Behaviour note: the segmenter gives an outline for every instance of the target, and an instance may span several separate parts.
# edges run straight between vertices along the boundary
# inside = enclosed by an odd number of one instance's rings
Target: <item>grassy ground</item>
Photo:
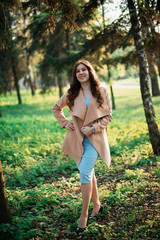
[[[56,89],[44,96],[38,94],[34,97],[30,97],[30,92],[23,91],[22,94],[23,105],[17,105],[17,98],[15,94],[5,97],[1,97],[2,111],[3,116],[0,120],[0,134],[1,138],[0,147],[0,158],[2,162],[6,184],[6,189],[13,221],[12,225],[8,224],[0,224],[0,240],[8,240],[12,239],[21,240],[27,239],[34,240],[57,239],[110,239],[158,240],[160,235],[159,220],[159,181],[160,175],[159,171],[160,159],[153,155],[146,124],[139,89],[121,89],[115,88],[116,104],[117,110],[113,111],[113,120],[108,129],[108,136],[112,158],[112,164],[109,171],[101,159],[97,160],[95,170],[98,181],[100,199],[105,207],[103,213],[97,217],[96,221],[91,222],[88,226],[86,232],[77,237],[73,231],[80,214],[81,208],[81,196],[79,184],[79,174],[74,160],[64,156],[60,149],[66,130],[61,128],[58,123],[54,118],[51,109],[52,105],[58,98]],[[157,122],[160,126],[160,97],[155,97],[153,100],[156,112]],[[66,117],[69,117],[67,108],[65,110]],[[92,202],[90,208],[90,213],[92,209]]]
[[[130,78],[132,77],[124,79],[113,80],[113,82],[114,86],[118,86],[116,85],[121,86],[125,86],[123,85],[128,86],[138,86],[136,87],[140,86],[140,82],[139,77],[135,78]],[[159,87],[160,85],[160,77],[158,77]]]

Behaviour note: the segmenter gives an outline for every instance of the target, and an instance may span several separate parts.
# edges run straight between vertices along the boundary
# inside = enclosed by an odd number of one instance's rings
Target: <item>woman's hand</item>
[[[89,127],[85,126],[87,127],[83,127],[82,126],[81,131],[84,135],[89,136],[92,134],[92,129],[93,128]]]
[[[72,120],[68,122],[65,126],[65,128],[71,131],[75,130],[74,129],[74,126]]]

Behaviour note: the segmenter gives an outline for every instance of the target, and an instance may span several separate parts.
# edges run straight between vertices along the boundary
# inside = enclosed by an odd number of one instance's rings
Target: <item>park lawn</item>
[[[97,219],[89,224],[86,231],[77,237],[73,232],[80,214],[81,208],[81,197],[79,179],[79,174],[74,160],[65,156],[60,149],[66,130],[61,128],[57,121],[55,120],[51,109],[53,104],[58,98],[58,90],[54,89],[46,95],[42,95],[37,92],[36,96],[30,97],[30,91],[22,91],[22,105],[17,105],[17,98],[15,93],[0,98],[1,108],[3,117],[0,120],[0,134],[1,138],[0,147],[0,158],[2,162],[3,170],[10,209],[13,220],[13,224],[0,224],[0,240],[8,240],[12,239],[21,240],[28,239],[33,240],[56,239],[105,239],[109,240],[116,239],[133,239],[158,240],[160,235],[159,220],[159,183],[160,173],[159,168],[160,162],[160,158],[153,155],[146,123],[139,89],[115,88],[115,97],[117,109],[113,111],[113,120],[108,129],[108,136],[112,158],[112,163],[109,170],[100,158],[97,162],[95,170],[97,176],[100,199],[104,206],[104,210],[102,214],[98,215]],[[160,129],[160,97],[154,97],[153,101],[156,112],[156,119]],[[66,108],[63,113],[69,118],[68,111]],[[89,210],[92,211],[92,203]]]

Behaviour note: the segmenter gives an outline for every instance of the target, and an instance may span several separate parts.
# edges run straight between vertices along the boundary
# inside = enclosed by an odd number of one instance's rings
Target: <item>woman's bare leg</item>
[[[83,228],[85,228],[87,224],[88,216],[88,212],[89,204],[91,199],[92,189],[92,183],[89,183],[85,184],[81,184],[82,198],[83,203],[82,210],[79,222],[78,227]]]
[[[98,193],[97,185],[97,181],[95,176],[94,174],[92,181],[92,195],[91,195],[94,207],[92,212],[91,215],[91,216],[95,216],[98,212],[100,208],[100,203]]]

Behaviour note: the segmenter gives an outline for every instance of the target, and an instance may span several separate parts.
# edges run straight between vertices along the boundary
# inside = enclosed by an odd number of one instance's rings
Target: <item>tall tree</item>
[[[21,8],[23,20],[23,36],[24,42],[23,40],[24,48],[25,55],[26,61],[26,68],[27,78],[29,85],[31,89],[31,93],[33,97],[35,94],[35,89],[33,85],[33,83],[31,77],[30,69],[29,64],[29,56],[27,44],[28,36],[26,33],[27,32],[26,29],[26,14],[22,3],[22,10]]]
[[[138,57],[139,66],[140,82],[142,100],[143,102],[146,119],[148,125],[149,133],[150,138],[153,150],[156,155],[160,155],[160,134],[158,128],[158,126],[155,120],[155,112],[153,106],[149,88],[149,82],[147,70],[147,66],[146,62],[147,62],[145,51],[144,43],[142,38],[142,34],[139,27],[139,23],[138,21],[136,9],[133,0],[127,0],[130,15],[130,19],[132,27],[133,34]]]
[[[82,29],[83,28],[82,25],[88,23],[89,20],[93,18],[93,13],[101,3],[97,0],[91,0],[89,1],[66,1],[65,4],[66,11],[65,9],[66,20],[69,19],[72,21],[72,27],[66,22],[64,25],[64,12],[59,12],[59,23],[55,24],[53,34],[43,36],[44,31],[45,32],[44,28],[49,20],[48,15],[49,13],[48,8],[43,8],[43,13],[41,13],[36,16],[34,15],[33,21],[30,25],[32,42],[31,49],[44,49],[45,54],[43,62],[40,65],[40,72],[42,77],[42,81],[43,91],[52,84],[56,82],[58,83],[60,95],[62,94],[62,86],[66,83],[66,78],[60,76],[62,72],[67,71],[66,75],[68,75],[68,79],[71,80],[71,66],[74,62],[69,62],[66,67],[62,64],[57,64],[57,60],[63,57],[68,57],[72,55],[70,54],[74,52],[80,51],[82,47],[82,43],[84,43],[87,35],[85,30]],[[76,3],[76,8],[73,3],[72,11],[72,18],[68,17],[71,11],[70,7],[69,2]],[[57,81],[51,81],[51,77],[55,75],[57,72]],[[74,30],[79,29],[77,34],[76,31],[73,31],[73,26],[76,26]],[[52,59],[57,59],[55,64],[53,64]],[[54,25],[50,21],[50,26]],[[78,10],[81,5],[81,10],[82,11]],[[48,73],[46,72],[46,68],[48,69]],[[60,1],[58,4],[61,5]],[[76,13],[77,10],[79,14]],[[44,43],[42,47],[42,42]],[[82,28],[80,29],[80,25]]]
[[[111,95],[112,105],[112,109],[116,109],[115,101],[113,89],[112,84],[112,80],[111,71],[109,63],[107,63],[108,75],[108,80],[110,88]]]
[[[112,83],[112,79],[111,74],[110,67],[109,63],[105,64],[107,65],[108,75],[108,80],[110,88],[111,97],[112,103],[112,109],[116,109],[114,94]],[[102,12],[103,27],[104,35],[105,33],[105,24],[106,26],[105,21],[105,11],[103,1],[101,0]],[[106,57],[108,55],[107,52],[107,48],[105,44],[105,53]]]
[[[145,1],[143,0],[139,2],[139,13],[143,38],[145,46],[146,53],[148,62],[150,79],[151,79],[152,94],[153,96],[157,96],[160,95],[160,92],[159,87],[157,74],[155,68],[155,53],[159,44],[158,43],[158,37],[155,30],[156,25],[154,24],[158,18],[156,11],[154,9],[154,1]],[[150,3],[150,2],[152,2],[151,6]]]
[[[14,51],[12,47],[9,48],[11,62],[12,70],[13,71],[14,83],[16,90],[18,99],[18,103],[21,104],[22,104],[21,96],[20,93],[20,89],[18,79],[17,72],[16,63],[17,65],[16,60],[17,60],[16,58],[16,54],[15,56]]]
[[[1,164],[1,160],[0,163],[0,223],[11,223],[11,217],[10,213],[9,208],[7,197],[5,189],[5,182],[3,177],[3,173]]]
[[[6,49],[5,54],[9,56],[11,65],[8,64],[8,71],[11,66],[14,81],[14,85],[17,92],[18,102],[20,104],[22,103],[19,86],[18,79],[17,67],[18,53],[15,46],[16,46],[15,41],[16,43],[15,36],[13,36],[13,29],[15,17],[12,11],[12,15],[11,13],[11,7],[15,7],[13,6],[19,7],[18,2],[15,3],[11,1],[0,1],[0,21],[1,19],[0,29],[1,37],[0,35],[1,46],[0,44],[1,49]],[[2,79],[0,80],[2,81],[6,79],[6,77]],[[2,13],[3,11],[3,15]]]

